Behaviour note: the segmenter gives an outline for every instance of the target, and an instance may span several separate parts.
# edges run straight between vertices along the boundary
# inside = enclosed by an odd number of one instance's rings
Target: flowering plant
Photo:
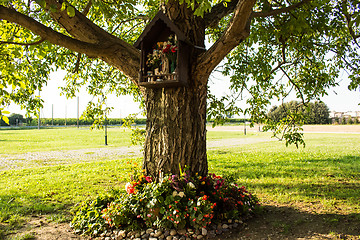
[[[126,190],[127,194],[112,203],[102,211],[102,215],[109,227],[140,229],[145,226],[150,227],[183,229],[184,228],[205,228],[213,222],[231,219],[237,219],[249,215],[258,205],[257,199],[246,191],[245,187],[240,187],[236,184],[228,182],[225,178],[212,174],[205,176],[194,175],[193,177],[186,173],[179,175],[171,175],[167,176],[154,183],[150,177],[143,174],[136,175],[131,182],[126,185]]]
[[[147,58],[146,65],[151,69],[159,68],[161,66],[163,57],[164,58],[166,58],[170,60],[172,65],[176,64],[176,59],[178,48],[175,37],[172,35],[170,35],[167,41],[161,42],[157,42],[156,44],[152,50],[152,52],[148,53]]]
[[[135,169],[130,181],[125,186],[125,192],[121,193],[117,193],[114,197],[108,197],[93,211],[92,205],[85,205],[89,207],[80,209],[73,221],[73,225],[76,231],[98,235],[103,231],[111,229],[120,229],[131,230],[149,228],[181,229],[190,228],[197,229],[202,228],[206,228],[212,223],[216,223],[226,221],[230,219],[235,220],[251,215],[258,206],[258,202],[256,197],[251,195],[243,186],[239,186],[228,179],[214,174],[208,174],[202,177],[198,174],[190,175],[186,170],[179,175],[169,175],[163,177],[161,173],[158,181],[155,181],[143,171]]]

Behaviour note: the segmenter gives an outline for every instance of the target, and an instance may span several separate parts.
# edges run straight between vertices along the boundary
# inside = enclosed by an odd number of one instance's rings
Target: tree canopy
[[[212,45],[197,58],[195,70],[207,76],[223,61],[222,68],[217,69],[230,78],[232,93],[219,99],[208,93],[208,118],[216,117],[221,120],[228,115],[244,112],[250,115],[254,122],[266,122],[271,126],[279,126],[267,118],[267,112],[271,99],[281,100],[287,96],[290,91],[295,91],[298,99],[305,103],[323,96],[329,88],[338,84],[338,77],[341,70],[346,71],[351,81],[348,89],[355,90],[360,86],[359,38],[360,34],[360,2],[356,0],[289,0],[285,1],[253,0],[172,0],[165,1],[151,0],[126,0],[122,1],[86,0],[0,0],[0,109],[4,115],[7,106],[12,102],[20,105],[31,113],[36,113],[36,109],[41,106],[42,101],[36,93],[46,85],[50,72],[62,69],[68,72],[65,78],[67,84],[61,88],[68,97],[73,97],[81,86],[86,86],[90,94],[96,96],[85,112],[92,117],[102,114],[107,108],[104,104],[108,93],[123,94],[133,94],[136,100],[143,101],[143,90],[138,87],[137,79],[140,53],[132,45],[158,10],[175,3],[185,4],[194,14],[193,18],[205,26],[205,33]],[[249,95],[247,100],[248,107],[238,107],[237,100]],[[186,18],[184,22],[174,22],[178,25],[190,23]]]

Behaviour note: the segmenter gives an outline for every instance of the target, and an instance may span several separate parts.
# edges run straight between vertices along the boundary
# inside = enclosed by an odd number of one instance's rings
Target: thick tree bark
[[[154,89],[149,89],[146,91],[147,123],[147,134],[144,151],[144,167],[147,173],[157,178],[159,172],[178,174],[180,168],[188,167],[191,173],[195,173],[206,174],[208,169],[207,163],[206,146],[206,103],[207,87],[204,85],[198,88],[194,87],[190,87]]]
[[[188,87],[153,89],[146,89],[145,98],[147,114],[147,135],[144,150],[144,167],[147,173],[157,178],[160,171],[166,174],[178,174],[180,168],[183,169],[187,166],[191,173],[206,174],[208,170],[206,150],[206,113],[207,85],[208,75],[201,76],[195,73],[195,63],[200,53],[195,47],[191,53],[189,74]],[[179,6],[177,1],[169,0],[165,8],[165,12],[194,45],[204,47],[205,33],[205,25],[203,19],[198,18],[193,16],[190,10],[185,5]]]

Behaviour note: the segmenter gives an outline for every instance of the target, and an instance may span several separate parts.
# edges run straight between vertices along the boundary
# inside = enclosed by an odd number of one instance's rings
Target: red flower
[[[151,181],[152,183],[152,177],[151,176],[147,176],[146,175],[145,180],[150,183]]]
[[[177,47],[173,47],[171,50],[172,53],[175,53],[177,51]]]
[[[170,50],[171,45],[167,45],[166,48],[163,49],[163,53],[168,53]]]
[[[134,186],[129,183],[127,183],[125,187],[127,193],[129,194],[133,194],[135,191],[135,190]]]

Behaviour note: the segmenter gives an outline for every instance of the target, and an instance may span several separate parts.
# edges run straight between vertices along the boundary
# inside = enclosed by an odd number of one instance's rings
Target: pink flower
[[[152,177],[151,176],[147,176],[146,175],[145,180],[150,183],[151,181],[152,183]]]

